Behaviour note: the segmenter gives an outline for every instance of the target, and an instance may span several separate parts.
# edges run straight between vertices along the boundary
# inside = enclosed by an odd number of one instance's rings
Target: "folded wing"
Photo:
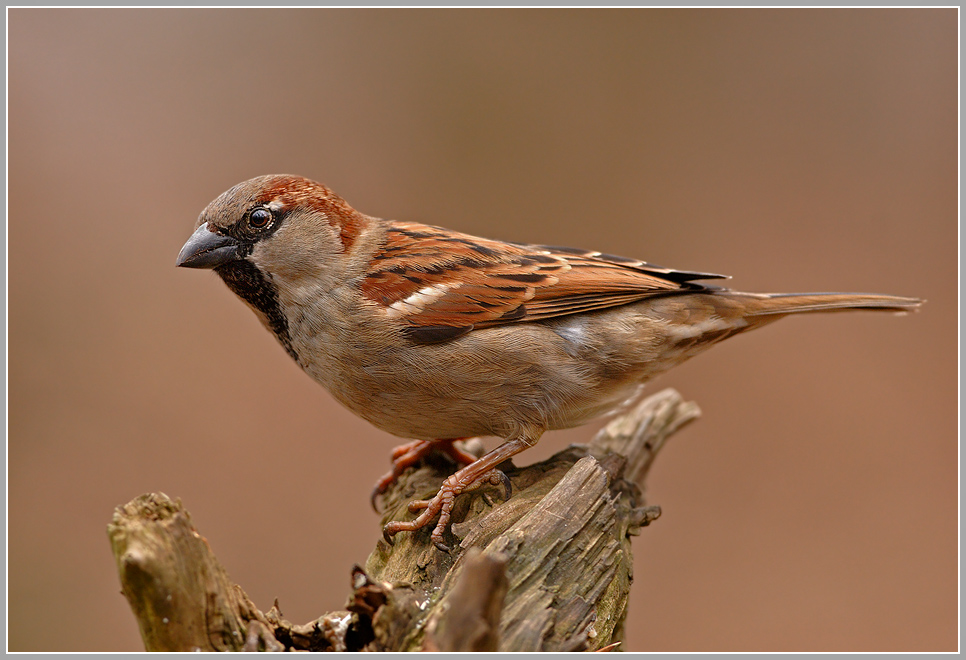
[[[704,287],[692,281],[725,277],[720,275],[675,270],[617,256],[566,248],[499,242],[414,223],[393,222],[381,249],[376,253],[362,286],[363,297],[384,307],[388,316],[404,321],[409,337],[420,343],[444,341],[478,328],[508,323],[531,321],[627,304],[651,296],[682,290],[700,290]]]

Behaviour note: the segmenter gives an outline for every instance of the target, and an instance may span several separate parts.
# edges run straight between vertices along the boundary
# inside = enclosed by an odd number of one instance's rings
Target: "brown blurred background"
[[[10,651],[118,651],[144,648],[118,583],[105,531],[114,507],[150,490],[180,497],[232,576],[264,610],[278,597],[285,618],[301,623],[344,605],[352,563],[363,563],[381,532],[367,497],[397,441],[354,417],[300,371],[242,303],[212,273],[174,269],[174,259],[206,203],[237,181],[267,173],[297,173],[325,182],[365,213],[436,224],[495,238],[592,248],[676,267],[732,274],[734,288],[765,291],[870,291],[927,297],[923,312],[909,316],[851,314],[791,319],[724,345],[662,377],[649,391],[672,386],[700,404],[705,416],[674,439],[652,471],[648,497],[665,515],[635,541],[636,569],[624,649],[639,651],[951,651],[957,649],[957,10],[12,10],[9,16],[9,271],[8,618]],[[547,435],[523,464],[592,436],[596,426]]]

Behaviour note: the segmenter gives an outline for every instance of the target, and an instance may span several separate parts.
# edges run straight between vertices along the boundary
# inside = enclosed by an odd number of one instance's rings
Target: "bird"
[[[349,410],[385,432],[410,440],[392,453],[392,470],[377,482],[372,503],[408,467],[435,450],[452,456],[461,467],[443,481],[435,497],[409,503],[414,520],[387,522],[382,533],[390,544],[396,533],[417,531],[437,520],[429,539],[439,550],[449,551],[444,538],[456,496],[492,483],[511,495],[510,482],[497,466],[535,444],[545,431],[575,427],[621,410],[638,397],[647,381],[727,338],[760,327],[791,314],[865,309],[906,313],[917,309],[923,301],[912,297],[851,293],[748,293],[705,283],[725,275],[667,268],[635,259],[588,250],[492,240],[415,222],[382,219],[361,213],[321,183],[296,175],[265,175],[237,184],[217,197],[199,215],[196,228],[177,256],[176,266],[213,270],[254,313],[304,371]],[[461,449],[456,440],[485,436],[499,437],[503,443],[478,458]]]

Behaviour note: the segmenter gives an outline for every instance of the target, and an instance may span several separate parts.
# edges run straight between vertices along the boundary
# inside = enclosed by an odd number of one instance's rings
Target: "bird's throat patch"
[[[280,308],[276,286],[253,264],[245,259],[230,262],[214,269],[231,290],[264,316],[268,327],[275,335],[290,356],[299,363],[299,357],[293,347],[287,319]]]

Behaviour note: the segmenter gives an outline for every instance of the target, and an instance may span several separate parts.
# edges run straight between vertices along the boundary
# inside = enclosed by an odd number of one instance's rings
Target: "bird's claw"
[[[437,540],[433,540],[433,545],[439,550],[447,554],[451,553],[450,552],[450,548],[448,546]]]
[[[460,465],[467,465],[475,461],[476,457],[454,446],[454,442],[463,438],[426,441],[417,440],[395,447],[392,451],[391,458],[392,468],[377,481],[370,495],[370,502],[373,509],[376,513],[380,513],[377,501],[402,474],[406,469],[414,465],[427,455],[435,451],[439,451],[447,455]]]
[[[443,541],[443,537],[449,524],[452,509],[457,495],[478,489],[486,485],[503,486],[504,500],[509,499],[512,491],[512,484],[506,474],[494,468],[468,483],[462,483],[455,474],[446,479],[435,496],[427,500],[415,500],[408,503],[408,510],[414,514],[421,512],[413,521],[391,521],[383,527],[383,535],[387,542],[392,546],[392,538],[396,533],[404,531],[416,531],[428,525],[438,513],[439,518],[431,534],[431,541],[435,547],[441,551],[449,553],[450,549]],[[488,499],[488,494],[484,493],[483,497],[493,506],[492,500]]]
[[[512,496],[512,483],[507,475],[503,472],[499,470],[492,470],[498,478],[500,483],[504,489],[504,495],[503,500],[506,501]]]
[[[491,485],[503,487],[503,502],[507,501],[511,497],[512,491],[512,483],[505,473],[495,469],[488,474],[488,481]],[[491,507],[495,507],[496,503],[489,492],[484,492],[482,496],[485,502]]]

